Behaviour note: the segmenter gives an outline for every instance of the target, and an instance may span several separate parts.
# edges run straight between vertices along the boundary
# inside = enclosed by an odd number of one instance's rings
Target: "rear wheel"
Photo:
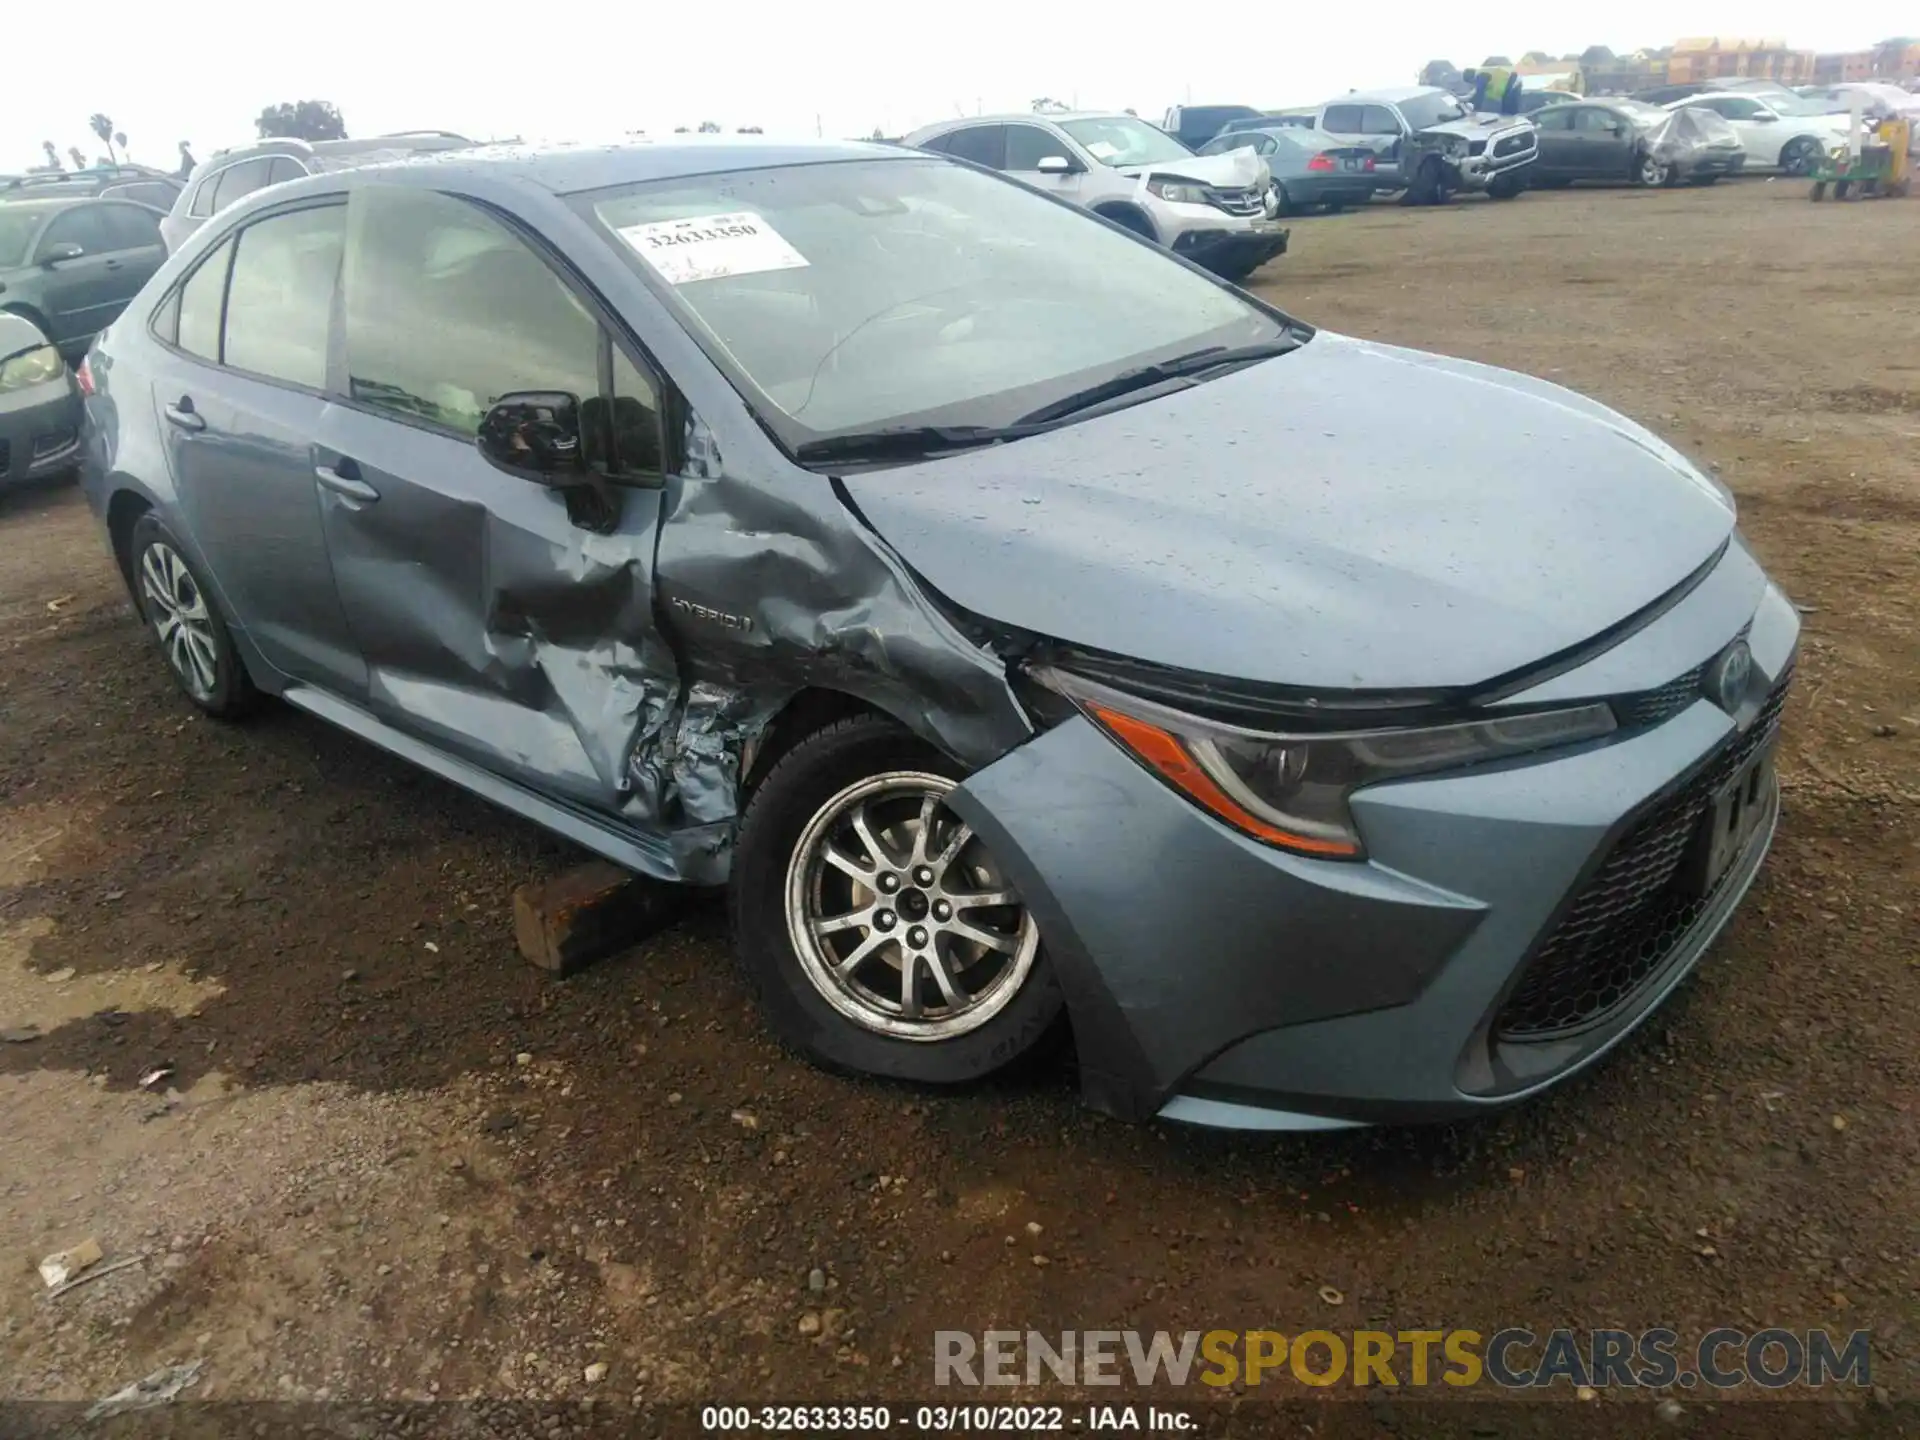
[[[962,774],[952,762],[883,717],[866,715],[835,722],[799,743],[777,762],[755,793],[741,821],[730,898],[736,954],[772,1028],[789,1047],[827,1067],[935,1084],[968,1082],[1008,1065],[1039,1045],[1061,1012],[1064,1000],[1040,941],[1037,923],[979,836],[945,805]]]
[[[135,522],[129,546],[141,612],[153,631],[176,684],[198,708],[221,719],[237,716],[251,707],[257,695],[234,646],[226,624],[202,578],[186,558],[184,547],[151,511]]]
[[[1274,189],[1276,204],[1276,215],[1287,216],[1297,213],[1297,207],[1289,195],[1284,185],[1276,183]]]

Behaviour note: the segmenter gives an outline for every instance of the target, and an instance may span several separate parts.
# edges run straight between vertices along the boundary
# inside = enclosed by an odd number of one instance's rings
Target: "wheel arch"
[[[131,546],[133,531],[141,517],[156,508],[148,497],[133,489],[123,488],[113,492],[106,509],[106,523],[113,554],[129,594],[137,603]]]
[[[1142,207],[1129,201],[1105,201],[1090,207],[1092,212],[1159,244],[1158,230],[1152,219]]]

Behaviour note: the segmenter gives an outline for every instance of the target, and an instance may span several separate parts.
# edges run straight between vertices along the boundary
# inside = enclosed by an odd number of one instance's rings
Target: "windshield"
[[[1097,159],[1110,166],[1119,167],[1177,161],[1195,153],[1179,140],[1142,120],[1123,117],[1061,121],[1060,127]]]
[[[633,262],[788,449],[825,437],[910,425],[1006,425],[1038,407],[1129,369],[1215,345],[1238,346],[1286,336],[1286,324],[1157,250],[1019,184],[930,157],[818,164],[676,179],[584,196],[576,203],[604,225],[608,242]]]
[[[1824,114],[1828,107],[1824,104],[1813,102],[1786,92],[1761,91],[1748,93],[1747,97],[1758,101],[1778,114],[1787,117],[1801,117],[1818,116]]]
[[[32,209],[17,209],[0,204],[0,269],[26,264],[28,247],[42,217],[39,211]]]
[[[1437,124],[1469,117],[1471,112],[1458,100],[1445,92],[1437,91],[1414,96],[1399,103],[1401,113],[1412,128],[1418,130]]]

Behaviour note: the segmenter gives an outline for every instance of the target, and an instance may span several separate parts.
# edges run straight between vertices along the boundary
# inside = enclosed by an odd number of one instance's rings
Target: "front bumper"
[[[1087,1101],[1133,1120],[1159,1115],[1214,1124],[1278,1129],[1453,1118],[1514,1102],[1594,1062],[1652,1012],[1696,962],[1751,883],[1772,836],[1771,810],[1718,885],[1589,1022],[1537,1037],[1508,1023],[1530,965],[1643,827],[1776,721],[1762,703],[1789,675],[1799,624],[1792,608],[1737,545],[1694,593],[1611,651],[1509,703],[1620,693],[1652,692],[1719,653],[1745,627],[1756,674],[1748,704],[1731,716],[1694,689],[1669,716],[1566,751],[1370,788],[1353,801],[1370,858],[1361,864],[1303,859],[1254,842],[1200,812],[1080,717],[1063,723],[969,779],[950,802],[983,836],[1029,900],[1068,998]]]
[[[1175,236],[1170,247],[1174,252],[1208,268],[1226,272],[1245,272],[1287,251],[1291,232],[1273,221],[1263,219],[1232,228],[1186,230]]]
[[[1469,189],[1485,189],[1500,177],[1522,171],[1534,163],[1538,155],[1537,137],[1525,136],[1521,147],[1504,154],[1494,154],[1494,148],[1502,142],[1497,138],[1488,142],[1488,148],[1483,153],[1449,157],[1457,172],[1460,186]]]
[[[62,374],[58,379],[8,394],[0,394],[0,487],[31,481],[72,469],[80,460],[79,431],[82,411],[80,396],[70,374]]]

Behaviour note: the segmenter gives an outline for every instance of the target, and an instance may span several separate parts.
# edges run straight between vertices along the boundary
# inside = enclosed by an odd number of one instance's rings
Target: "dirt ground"
[[[930,1395],[934,1330],[1569,1325],[1871,1329],[1881,1403],[1920,1394],[1920,367],[1920,203],[1811,206],[1802,184],[1754,181],[1693,192],[1582,191],[1305,219],[1258,287],[1329,328],[1509,365],[1591,392],[1712,466],[1738,494],[1750,543],[1806,614],[1802,661],[1782,744],[1786,818],[1754,895],[1683,993],[1596,1073],[1483,1124],[1309,1138],[1220,1136],[1115,1123],[1079,1107],[1069,1060],[967,1095],[930,1094],[817,1074],[768,1040],[732,971],[719,914],[705,911],[636,951],[558,983],[516,957],[508,894],[578,858],[564,845],[297,713],[275,708],[240,729],[199,719],[172,689],[71,489],[0,499],[0,1030],[0,1391],[0,1399],[92,1400],[167,1363],[202,1360],[195,1398],[528,1401],[577,1413],[577,1402],[880,1399]],[[90,1235],[126,1269],[48,1299],[35,1262]]]

